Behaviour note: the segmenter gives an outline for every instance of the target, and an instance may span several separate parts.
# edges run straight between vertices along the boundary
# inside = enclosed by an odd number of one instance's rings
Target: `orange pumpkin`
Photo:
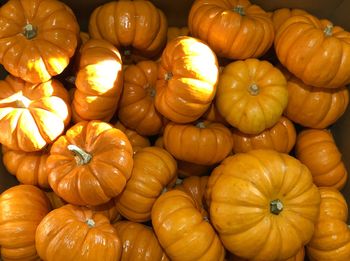
[[[225,118],[227,122],[238,129],[242,132],[248,134],[258,134],[266,129],[271,127],[277,123],[287,105],[288,97],[287,83],[285,78],[281,71],[268,62],[255,59],[248,59],[246,60],[233,62],[226,66],[220,76],[216,98],[216,105],[221,115]]]
[[[209,175],[211,171],[212,167],[212,166],[203,165],[189,162],[178,160],[178,175],[180,178],[184,178],[194,176],[200,176]]]
[[[83,261],[84,260],[120,260],[122,249],[120,240],[116,230],[105,216],[101,214],[96,214],[87,208],[75,206],[69,204],[57,209],[51,211],[40,223],[37,228],[35,236],[35,243],[38,254],[41,259],[54,261],[65,260]]]
[[[212,172],[207,185],[211,192],[209,196],[210,200],[210,219],[226,249],[237,256],[251,260],[285,260],[295,255],[312,237],[319,212],[320,194],[317,188],[313,183],[311,173],[301,162],[289,155],[271,150],[253,150],[246,153],[241,153],[228,157]],[[213,176],[214,182],[210,181]]]
[[[278,59],[290,72],[300,79],[306,84],[317,87],[332,88],[338,88],[350,83],[350,33],[338,26],[333,25],[330,21],[324,19],[320,20],[312,15],[306,14],[304,15],[296,15],[289,18],[277,31],[275,39],[275,48]]]
[[[91,39],[84,44],[80,50],[78,71],[75,82],[76,88],[72,103],[73,119],[75,122],[87,120],[96,120],[109,121],[113,116],[117,109],[117,108],[123,85],[122,64],[121,57],[118,49],[108,42],[103,40]]]
[[[160,245],[156,236],[152,230],[152,228],[145,225],[133,222],[127,221],[119,221],[112,225],[116,228],[118,234],[120,237],[123,248],[122,255],[120,261],[167,261],[169,260],[165,253]]]
[[[118,118],[127,127],[137,131],[141,135],[149,136],[159,134],[163,126],[162,116],[155,108],[154,101],[156,93],[155,87],[158,75],[158,66],[156,62],[149,60],[145,61],[141,61],[135,65],[131,65],[126,68],[124,72],[124,85],[119,107],[118,112]]]
[[[305,259],[305,249],[306,248],[302,247],[295,256],[282,261],[304,261]],[[228,261],[248,261],[250,260],[240,258],[231,254],[227,260]]]
[[[209,121],[216,122],[220,123],[226,126],[230,126],[230,125],[225,119],[219,112],[217,108],[217,107],[213,101],[210,106],[206,112],[202,115],[201,119]]]
[[[56,80],[52,80],[38,84],[31,84],[9,75],[4,80],[0,80],[0,112],[1,116],[0,125],[0,143],[13,150],[22,150],[28,152],[41,150],[47,145],[51,143],[64,132],[65,126],[69,123],[71,115],[68,92],[60,82]]]
[[[73,126],[52,145],[49,156],[47,160],[47,166],[49,173],[49,183],[55,193],[69,203],[77,205],[99,205],[107,202],[112,198],[117,196],[124,189],[126,182],[130,177],[133,165],[133,151],[130,142],[123,132],[111,126],[110,124],[98,121],[87,121],[77,123]]]
[[[346,183],[348,174],[345,166],[342,160],[342,156],[330,131],[326,130],[309,129],[301,131],[298,135],[295,148],[296,156],[299,160],[309,168],[313,177],[314,183],[318,186],[323,187],[323,186],[336,188],[340,190]]]
[[[276,124],[270,128],[265,130],[261,134],[253,135],[245,134],[236,129],[234,129],[232,133],[233,143],[233,151],[236,153],[242,152],[246,152],[255,149],[272,149],[284,153],[289,153],[295,145],[296,139],[296,131],[294,126],[292,122],[287,118],[282,116]]]
[[[289,94],[288,104],[284,112],[285,115],[294,122],[306,127],[319,129],[326,128],[337,121],[344,113],[349,103],[349,92],[346,86],[335,89],[319,88],[304,84],[303,82],[294,76],[292,76],[287,80],[288,96]]]
[[[74,14],[70,8],[61,1],[43,0],[19,0],[9,0],[0,9],[0,62],[10,74],[32,83],[39,83],[47,81],[53,76],[61,73],[67,66],[76,49],[78,40],[79,26]]]
[[[117,221],[121,219],[121,216],[117,210],[115,206],[115,202],[114,199],[112,199],[106,203],[100,205],[94,206],[88,206],[88,208],[92,210],[94,213],[98,213],[102,214],[107,217],[110,221],[112,223]]]
[[[184,37],[178,37],[169,42],[162,54],[158,74],[158,78],[156,85],[155,105],[157,110],[169,120],[180,123],[187,123],[198,119],[209,107],[215,95],[218,78],[218,64],[216,56],[208,46],[199,40],[191,37],[182,36]]]
[[[152,224],[156,235],[161,245],[170,259],[175,261],[204,260],[212,260],[223,261],[225,254],[224,248],[211,224],[201,215],[201,210],[196,208],[196,202],[186,193],[179,190],[171,190],[161,195],[156,201],[152,209]]]
[[[42,188],[50,188],[48,181],[48,173],[46,167],[46,161],[49,155],[49,148],[45,148],[41,151],[35,152],[27,152],[9,149],[2,145],[2,160],[4,165],[8,172],[15,176],[20,183],[30,185],[36,185]]]
[[[180,27],[170,26],[172,27],[168,27],[167,34],[167,40],[168,42],[176,38],[176,37],[183,36],[189,36],[189,28],[186,26]]]
[[[45,193],[50,202],[51,206],[52,209],[56,209],[61,207],[67,204],[63,199],[58,196],[52,191],[49,191],[45,192]]]
[[[134,1],[127,0],[123,1],[112,1],[99,6],[92,12],[89,21],[89,32],[92,38],[104,39],[110,42],[119,49],[125,48],[129,52],[148,57],[153,57],[159,53],[160,53],[166,42],[167,32],[167,21],[166,17],[162,11],[154,6],[151,1]]]
[[[175,159],[164,149],[157,147],[148,147],[140,150],[134,155],[134,164],[130,180],[127,183],[125,188],[116,200],[116,206],[121,215],[134,222],[144,222],[150,220],[152,207],[155,201],[165,189],[173,186],[176,180],[177,176],[176,174],[177,166]]]
[[[341,192],[334,188],[324,187],[320,187],[319,190],[321,197],[320,211],[319,218],[327,217],[340,220],[347,221],[348,217],[348,208],[347,203],[344,197]]]
[[[274,37],[274,29],[273,24],[269,16],[263,9],[256,5],[252,5],[248,0],[231,0],[227,1],[207,0],[196,0],[192,5],[189,15],[188,22],[191,35],[205,41],[218,55],[232,59],[243,59],[259,57],[265,53],[272,45]]]
[[[220,123],[204,122],[199,122],[195,125],[191,124],[178,124],[170,122],[166,125],[163,138],[165,147],[176,159],[202,165],[212,165],[221,161],[232,151],[232,139],[230,130]]]
[[[273,23],[275,31],[276,32],[277,32],[281,25],[289,18],[293,16],[298,15],[308,14],[305,10],[296,8],[290,9],[292,8],[281,8],[274,10],[271,14],[271,19]]]
[[[50,211],[50,204],[44,192],[32,185],[17,185],[3,192],[0,196],[0,240],[1,256],[3,260],[38,260],[37,252],[35,248],[35,232],[37,227],[46,214]]]

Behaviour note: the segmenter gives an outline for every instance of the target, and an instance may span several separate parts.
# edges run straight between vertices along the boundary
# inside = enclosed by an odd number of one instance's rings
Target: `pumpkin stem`
[[[173,76],[172,72],[167,72],[166,74],[165,72],[164,78],[166,81],[171,80]]]
[[[37,28],[32,25],[32,24],[29,23],[25,25],[23,29],[23,34],[26,38],[27,39],[29,40],[35,38],[37,34]]]
[[[156,93],[156,89],[153,87],[149,86],[147,87],[149,96],[153,98],[154,96],[155,98]]]
[[[206,126],[204,122],[201,121],[197,123],[196,126],[198,128],[202,129],[206,128]]]
[[[280,199],[275,199],[270,202],[270,212],[273,214],[277,215],[281,213],[284,207],[282,201],[278,200]]]
[[[31,102],[29,99],[24,96],[20,96],[16,101],[16,106],[19,108],[28,108]]]
[[[250,85],[248,90],[251,95],[255,96],[259,94],[260,90],[258,85],[254,83]]]
[[[86,223],[89,227],[90,228],[91,228],[95,227],[95,223],[93,219],[88,219],[87,218]]]
[[[238,5],[234,7],[233,10],[235,12],[241,15],[242,16],[246,15],[245,14],[244,7],[240,5]]]
[[[88,163],[89,163],[92,158],[92,156],[77,146],[75,145],[68,145],[68,150],[74,152],[77,165],[84,165]]]
[[[183,182],[183,180],[178,178],[177,177],[175,184],[177,185],[181,185]]]
[[[75,84],[76,78],[75,76],[67,76],[65,79],[65,81],[71,84]]]
[[[325,36],[332,36],[333,32],[333,28],[334,28],[332,24],[329,24],[325,27],[324,32]]]

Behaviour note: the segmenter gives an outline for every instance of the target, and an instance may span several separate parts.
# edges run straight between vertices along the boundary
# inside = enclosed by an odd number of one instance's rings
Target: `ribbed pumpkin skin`
[[[112,1],[99,6],[92,12],[89,21],[89,32],[92,38],[104,39],[110,42],[118,48],[131,48],[132,53],[139,54],[148,57],[152,57],[158,54],[164,46],[166,42],[167,32],[167,20],[163,12],[159,9],[155,7],[151,1],[127,1]]]
[[[178,174],[179,178],[184,178],[194,176],[200,176],[209,175],[211,171],[212,167],[212,166],[201,165],[199,164],[189,162],[178,160]]]
[[[282,261],[304,261],[305,259],[305,249],[306,248],[302,247],[295,256]],[[248,261],[250,260],[240,258],[236,256],[232,255],[226,260],[229,261]]]
[[[9,260],[24,260],[28,261],[35,260],[39,260],[35,246],[35,232],[38,225],[51,208],[50,203],[44,192],[32,185],[17,185],[3,192],[0,196],[0,236],[1,256],[4,261]]]
[[[177,177],[177,163],[170,153],[164,149],[157,147],[147,147],[138,151],[134,156],[134,164],[131,176],[127,183],[125,188],[116,200],[116,206],[121,215],[134,222],[144,222],[150,220],[151,216],[151,211],[154,203],[161,194],[165,188],[174,184]]]
[[[273,24],[267,13],[257,5],[253,5],[247,0],[196,0],[192,5],[189,15],[188,22],[191,35],[204,41],[220,56],[232,59],[244,59],[258,57],[264,54],[272,45],[274,37],[274,31]]]
[[[319,129],[326,128],[337,121],[344,113],[349,103],[349,92],[346,86],[335,89],[323,88],[319,88],[304,84],[303,82],[294,76],[287,80],[288,95],[288,104],[284,112],[285,116],[294,122],[306,127]]]
[[[104,215],[94,213],[90,210],[84,207],[73,206],[69,204],[57,209],[51,211],[40,223],[36,231],[35,238],[36,247],[39,255],[43,260],[58,261],[66,260],[69,261],[86,261],[101,260],[112,261],[119,260],[122,250],[120,239],[115,229]]]
[[[329,20],[321,20],[309,14],[304,15],[296,15],[291,17],[284,23],[280,27],[275,36],[274,44],[277,56],[280,62],[292,73],[306,84],[317,87],[332,88],[338,88],[350,83],[350,33],[338,26],[334,26]]]
[[[304,164],[308,167],[313,177],[314,182],[317,186],[333,187],[340,190],[346,183],[348,174],[345,166],[342,160],[342,156],[330,131],[322,129],[321,130],[315,129],[308,129],[302,131],[298,134],[295,148],[296,152],[296,157]]]
[[[207,184],[207,188],[210,192],[207,196],[210,200],[210,219],[226,249],[236,255],[253,261],[268,260],[280,261],[295,255],[312,237],[319,212],[320,198],[319,191],[312,181],[312,177],[308,169],[299,161],[291,156],[271,150],[253,150],[246,153],[239,153],[225,159],[212,173]]]
[[[289,153],[295,145],[296,139],[296,131],[294,126],[292,122],[287,118],[282,116],[278,122],[272,127],[263,131],[262,133],[255,135],[251,135],[245,134],[241,132],[236,129],[234,129],[232,133],[233,143],[233,152],[237,153],[242,152],[246,152],[255,149],[272,149],[284,153]]]
[[[159,243],[158,240],[151,227],[146,226],[142,224],[137,223],[128,221],[119,221],[113,224],[116,229],[121,241],[123,248],[122,255],[120,261],[167,261],[169,260],[166,255]]]
[[[277,9],[271,13],[271,19],[273,23],[275,31],[276,32],[277,32],[281,25],[289,18],[293,16],[298,15],[308,14],[305,10],[294,8],[293,9],[289,8],[280,8],[278,9]]]
[[[197,209],[194,200],[183,191],[175,190],[171,190],[161,195],[156,201],[152,209],[152,224],[156,235],[161,245],[170,259],[176,261],[188,261],[192,260],[205,261],[213,261],[211,260],[224,261],[225,251],[218,237],[210,223],[205,220],[201,214],[201,211]]]
[[[168,42],[177,37],[182,36],[189,36],[189,28],[186,26],[182,27],[178,27],[173,26],[169,27],[168,26],[167,35],[167,40]]]
[[[45,192],[46,195],[50,202],[52,210],[55,209],[59,208],[67,204],[63,199],[58,196],[52,191],[47,191],[49,192]]]
[[[158,75],[158,66],[156,62],[149,60],[145,61],[142,61],[134,65],[131,65],[126,68],[124,72],[124,81],[123,90],[118,111],[118,118],[125,126],[136,131],[142,135],[149,136],[159,134],[163,126],[163,117],[155,108],[154,101],[156,93],[155,87]]]
[[[342,193],[337,190],[338,189],[326,187],[324,187],[319,188],[319,189],[321,197],[320,212],[320,218],[324,217],[328,217],[345,221],[347,221],[348,217],[348,208],[347,203]]]

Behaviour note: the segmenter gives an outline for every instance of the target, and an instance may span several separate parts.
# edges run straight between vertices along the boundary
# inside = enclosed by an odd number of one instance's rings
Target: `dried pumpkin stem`
[[[254,96],[258,95],[260,91],[259,86],[256,84],[254,83],[250,85],[248,89],[249,93]]]
[[[201,121],[197,123],[196,126],[198,128],[202,129],[206,128],[205,123]]]
[[[37,28],[31,24],[29,23],[25,25],[23,29],[23,34],[26,38],[27,39],[29,40],[35,38],[37,34]]]
[[[90,228],[91,228],[95,227],[95,223],[93,219],[88,219],[87,218],[86,223],[89,227]]]
[[[181,185],[183,183],[183,179],[181,179],[177,178],[175,184],[177,185]]]
[[[164,78],[166,81],[171,80],[173,76],[172,72],[167,72],[166,74],[165,72]]]
[[[154,96],[155,98],[156,93],[156,89],[153,87],[148,87],[148,92],[149,96],[153,98]]]
[[[333,27],[334,29],[333,25],[330,24],[326,26],[324,30],[325,37],[326,36],[332,36],[333,32]]]
[[[78,165],[84,165],[88,163],[89,163],[92,158],[92,156],[88,153],[83,150],[77,146],[75,145],[68,145],[68,150],[72,151],[75,155],[76,156],[75,158]]]
[[[238,5],[234,7],[233,10],[235,12],[241,15],[242,16],[246,15],[245,14],[244,7],[240,5]]]
[[[282,201],[278,200],[280,199],[275,199],[270,202],[270,211],[271,213],[276,215],[280,214],[283,210],[284,207]]]

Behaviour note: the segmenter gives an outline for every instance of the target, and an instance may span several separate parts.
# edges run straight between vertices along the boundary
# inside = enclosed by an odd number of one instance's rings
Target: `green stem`
[[[167,72],[166,74],[165,72],[164,78],[166,81],[171,80],[173,76],[172,72]]]
[[[254,83],[250,85],[248,90],[251,95],[255,96],[259,94],[260,90],[259,86],[256,84]]]
[[[37,34],[37,28],[31,24],[29,23],[25,25],[23,29],[23,34],[26,38],[27,39],[29,40],[35,38]]]
[[[89,227],[90,228],[91,228],[95,227],[95,223],[93,219],[88,219],[87,218],[86,223]]]
[[[280,199],[275,199],[270,202],[270,212],[273,214],[278,215],[282,212],[284,207],[282,201],[278,200]]]
[[[79,165],[83,165],[87,164],[91,161],[92,157],[92,156],[77,146],[75,145],[68,145],[68,150],[73,152],[74,153],[76,157],[75,158],[78,166]]]
[[[201,121],[197,123],[196,126],[198,128],[202,129],[206,128],[205,123]]]
[[[332,36],[333,32],[333,27],[334,29],[333,25],[330,24],[326,26],[324,30],[324,32],[325,36],[329,37]]]
[[[242,16],[246,15],[245,14],[244,7],[239,5],[235,6],[235,8],[234,6],[233,11],[241,15]]]

